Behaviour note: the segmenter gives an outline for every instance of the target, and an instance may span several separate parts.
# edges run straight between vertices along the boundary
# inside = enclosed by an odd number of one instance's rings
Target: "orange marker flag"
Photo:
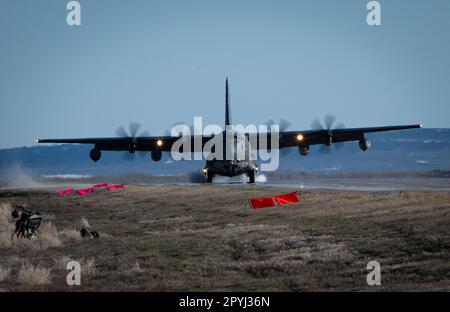
[[[293,192],[291,193],[285,194],[276,196],[274,197],[276,201],[279,205],[290,204],[295,203],[299,203],[300,201],[298,192]]]
[[[267,197],[263,198],[260,198],[250,199],[250,203],[252,207],[252,208],[256,209],[261,208],[271,207],[275,206],[274,199],[274,197]]]
[[[282,205],[295,203],[299,203],[300,201],[299,195],[298,192],[293,192],[291,193],[267,197],[250,199],[249,202],[252,208],[256,209],[270,207],[274,207],[276,204],[281,206]]]

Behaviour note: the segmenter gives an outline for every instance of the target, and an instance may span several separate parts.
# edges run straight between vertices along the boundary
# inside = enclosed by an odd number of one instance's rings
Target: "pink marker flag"
[[[93,193],[94,189],[95,188],[88,188],[86,189],[82,189],[75,191],[78,192],[76,193],[80,195],[84,195],[88,194]]]
[[[101,184],[97,184],[93,185],[93,188],[105,187],[109,184],[107,183],[99,183]]]
[[[115,185],[108,185],[107,184],[106,189],[111,190],[122,188],[124,188],[124,184],[119,184]]]
[[[75,191],[71,188],[68,189],[62,190],[61,190],[56,193],[61,196],[63,196],[64,195],[73,193]]]

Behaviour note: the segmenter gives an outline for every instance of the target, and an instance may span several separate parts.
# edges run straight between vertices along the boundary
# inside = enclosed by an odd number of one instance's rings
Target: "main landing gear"
[[[254,184],[255,182],[255,170],[253,170],[248,172],[247,171],[247,175],[249,179],[249,183],[250,183]]]
[[[214,174],[212,172],[208,171],[206,174],[207,179],[207,183],[212,183],[212,181]]]

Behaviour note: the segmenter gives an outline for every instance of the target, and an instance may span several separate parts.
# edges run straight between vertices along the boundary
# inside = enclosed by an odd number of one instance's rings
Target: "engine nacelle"
[[[308,155],[310,150],[310,146],[308,145],[300,145],[299,148],[299,154],[302,156],[306,156]]]
[[[98,148],[93,148],[90,152],[90,158],[95,162],[97,162],[101,157],[101,150]]]
[[[151,151],[151,159],[154,161],[160,161],[162,157],[162,152],[159,150],[155,150]]]
[[[371,146],[371,141],[365,138],[363,138],[359,140],[359,146],[362,151],[367,151]]]

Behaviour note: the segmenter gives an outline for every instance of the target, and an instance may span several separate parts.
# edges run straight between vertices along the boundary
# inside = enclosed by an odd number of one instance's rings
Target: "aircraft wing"
[[[353,128],[313,130],[301,131],[286,131],[278,133],[280,134],[279,148],[285,148],[299,146],[303,146],[338,143],[352,141],[358,141],[365,140],[364,134],[368,133],[401,130],[419,128],[423,126],[419,124],[412,125],[389,126],[377,127]]]
[[[68,144],[94,144],[97,149],[105,151],[151,151],[155,150],[164,151],[171,151],[172,146],[180,137],[166,136],[150,136],[148,137],[120,137],[98,138],[81,138],[59,139],[40,139],[36,140],[36,143],[45,143]],[[192,147],[194,147],[195,142],[201,142],[201,148],[203,148],[204,144],[210,140],[213,136],[196,136],[192,135],[185,139],[190,139]],[[192,148],[191,150],[198,150],[197,149]]]
[[[351,141],[358,141],[365,140],[364,134],[368,133],[421,128],[421,124],[410,125],[378,127],[358,128],[350,128],[326,130],[284,131],[279,132],[279,148],[286,148],[298,146],[306,146],[322,144],[330,144]],[[180,138],[169,136],[151,136],[147,137],[121,137],[99,138],[61,139],[37,139],[36,143],[76,144],[94,144],[97,149],[105,151],[151,151],[155,150],[162,151],[171,151],[172,145]],[[183,138],[190,140],[191,144],[191,151],[201,151],[205,144],[214,136],[197,136],[191,135]],[[256,140],[250,142],[257,142],[256,147],[258,149],[262,148],[257,134],[252,133],[248,136]],[[268,138],[266,147],[270,147],[270,138]],[[196,142],[202,142],[196,146]]]

